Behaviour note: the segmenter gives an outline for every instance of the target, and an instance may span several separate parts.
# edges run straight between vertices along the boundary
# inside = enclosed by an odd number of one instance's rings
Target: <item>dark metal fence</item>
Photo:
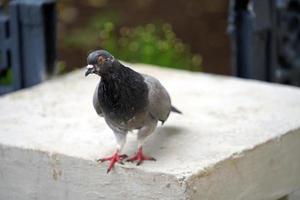
[[[56,53],[56,16],[55,7],[56,5],[54,0],[16,0],[14,1],[10,1],[8,6],[4,8],[3,5],[0,5],[0,78],[2,77],[11,75],[6,83],[0,85],[0,94],[2,94],[23,88],[32,86],[44,80],[47,73],[45,72],[51,72],[54,68]]]
[[[229,13],[230,13],[228,29],[232,39],[232,54],[233,72],[235,76],[246,78],[256,79],[300,86],[300,10],[300,0],[231,0]]]

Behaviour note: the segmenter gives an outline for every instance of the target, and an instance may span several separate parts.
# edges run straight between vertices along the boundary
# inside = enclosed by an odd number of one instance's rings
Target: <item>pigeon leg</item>
[[[143,152],[142,147],[139,147],[138,150],[138,152],[136,153],[137,154],[127,160],[129,162],[137,161],[137,165],[139,165],[145,160],[157,161],[156,160],[155,158],[144,155]]]
[[[107,172],[108,174],[117,162],[118,162],[122,164],[123,159],[127,158],[128,156],[125,154],[120,154],[121,151],[126,141],[126,133],[122,132],[114,132],[117,142],[118,143],[116,152],[112,155],[112,156],[99,159],[96,161],[101,163],[106,161],[110,161],[109,166],[107,170]]]
[[[126,161],[130,162],[137,161],[137,165],[139,165],[145,160],[157,161],[156,160],[155,158],[144,155],[143,152],[142,146],[147,137],[154,131],[157,125],[157,121],[156,120],[152,120],[148,122],[147,125],[146,125],[140,129],[139,128],[138,135],[138,152],[132,157],[126,160]]]
[[[122,163],[122,160],[126,158],[128,156],[124,154],[120,154],[119,152],[121,151],[117,150],[112,156],[104,158],[103,158],[96,160],[101,163],[106,161],[110,161],[109,166],[107,170],[107,173],[109,173],[114,166],[115,163],[120,162]]]

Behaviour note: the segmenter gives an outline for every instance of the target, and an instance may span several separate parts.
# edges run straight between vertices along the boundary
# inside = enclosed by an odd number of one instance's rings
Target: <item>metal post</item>
[[[0,12],[0,70],[6,70],[10,68],[12,70],[13,78],[13,84],[8,86],[0,86],[0,94],[19,89],[32,86],[45,80],[46,74],[53,71],[56,57],[56,9],[55,0],[16,0],[9,3],[9,16],[6,16],[1,9]]]
[[[25,1],[19,4],[20,8],[20,21],[21,31],[22,49],[23,67],[24,87],[29,87],[33,85],[37,84],[45,80],[46,73],[51,66],[46,66],[49,64],[49,60],[54,64],[53,61],[55,57],[55,38],[52,38],[56,35],[47,33],[50,32],[55,33],[55,20],[53,1],[43,1]],[[49,26],[54,28],[52,31],[48,29]],[[52,54],[51,56],[47,55],[47,53]],[[53,8],[52,10],[47,8]],[[52,59],[48,58],[51,57]]]
[[[232,0],[230,3],[230,11],[228,31],[231,36],[232,40],[232,46],[233,54],[236,55],[232,58],[233,60],[233,64],[232,69],[233,75],[240,77],[246,78],[250,78],[252,75],[252,68],[253,64],[252,59],[252,43],[253,21],[254,16],[251,7],[251,1],[247,0]]]
[[[230,8],[229,27],[229,32],[232,37],[232,51],[233,75],[241,77],[282,83],[300,86],[300,58],[299,54],[300,44],[300,29],[298,28],[300,23],[300,0],[261,0],[257,1],[245,0],[231,0]]]

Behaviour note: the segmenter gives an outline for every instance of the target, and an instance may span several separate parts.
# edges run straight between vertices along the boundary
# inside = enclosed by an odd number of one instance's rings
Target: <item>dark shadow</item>
[[[171,136],[183,133],[183,127],[179,126],[171,126],[165,125],[167,126],[158,126],[156,132],[157,134],[161,134],[159,133]]]
[[[145,148],[147,148],[147,151],[152,154],[155,154],[156,151],[160,151],[159,150],[164,148],[166,142],[172,138],[177,136],[180,134],[184,134],[184,130],[183,127],[177,126],[171,126],[166,125],[157,127],[154,133],[150,135],[145,144]]]

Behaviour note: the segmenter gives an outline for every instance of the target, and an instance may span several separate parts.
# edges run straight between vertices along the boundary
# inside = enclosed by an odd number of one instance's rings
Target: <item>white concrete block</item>
[[[294,192],[288,196],[288,200],[299,200],[300,198],[300,190]]]
[[[137,66],[137,70],[158,77],[171,94],[174,105],[183,111],[184,115],[171,115],[168,121],[149,138],[144,148],[145,153],[155,157],[158,162],[145,162],[140,167],[133,164],[117,165],[110,174],[106,174],[107,164],[99,164],[95,162],[97,158],[110,155],[114,151],[115,145],[114,136],[103,120],[97,116],[92,105],[92,97],[98,78],[94,76],[84,78],[84,71],[80,70],[42,84],[33,88],[14,93],[0,98],[0,199],[10,200],[47,199],[67,200],[86,199],[156,199],[173,200],[177,199],[242,200],[277,199],[300,187],[300,92],[299,88],[219,76],[205,74]],[[136,151],[135,133],[130,135],[123,153],[132,154]]]

